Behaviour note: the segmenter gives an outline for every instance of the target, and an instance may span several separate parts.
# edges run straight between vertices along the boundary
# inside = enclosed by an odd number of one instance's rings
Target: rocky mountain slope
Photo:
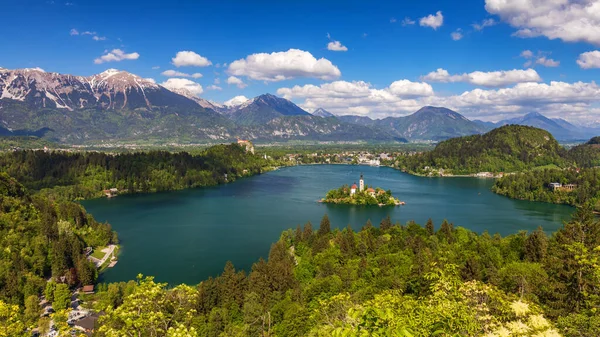
[[[311,113],[314,116],[316,116],[324,118],[335,117],[335,115],[326,110],[322,108],[319,108],[317,109]]]

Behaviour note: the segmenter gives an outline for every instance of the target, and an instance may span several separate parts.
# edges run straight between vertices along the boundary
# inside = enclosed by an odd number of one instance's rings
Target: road
[[[114,251],[116,247],[116,245],[110,245],[102,250],[102,252],[106,252],[103,258],[99,260],[99,259],[90,256],[90,260],[95,264],[97,268],[100,268],[110,257]]]

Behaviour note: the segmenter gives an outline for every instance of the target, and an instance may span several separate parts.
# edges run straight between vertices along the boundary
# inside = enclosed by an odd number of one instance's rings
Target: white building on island
[[[354,195],[356,192],[357,186],[355,182],[351,187],[350,191],[350,195]]]

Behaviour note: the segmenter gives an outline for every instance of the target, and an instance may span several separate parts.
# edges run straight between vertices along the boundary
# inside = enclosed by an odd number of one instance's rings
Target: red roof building
[[[355,184],[353,184],[351,188],[352,189],[356,190],[357,189],[357,185]]]

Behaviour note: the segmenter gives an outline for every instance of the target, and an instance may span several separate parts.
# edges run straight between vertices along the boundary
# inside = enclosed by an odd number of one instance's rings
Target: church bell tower
[[[361,173],[360,177],[359,186],[359,190],[360,192],[364,191],[364,183],[363,174]]]

